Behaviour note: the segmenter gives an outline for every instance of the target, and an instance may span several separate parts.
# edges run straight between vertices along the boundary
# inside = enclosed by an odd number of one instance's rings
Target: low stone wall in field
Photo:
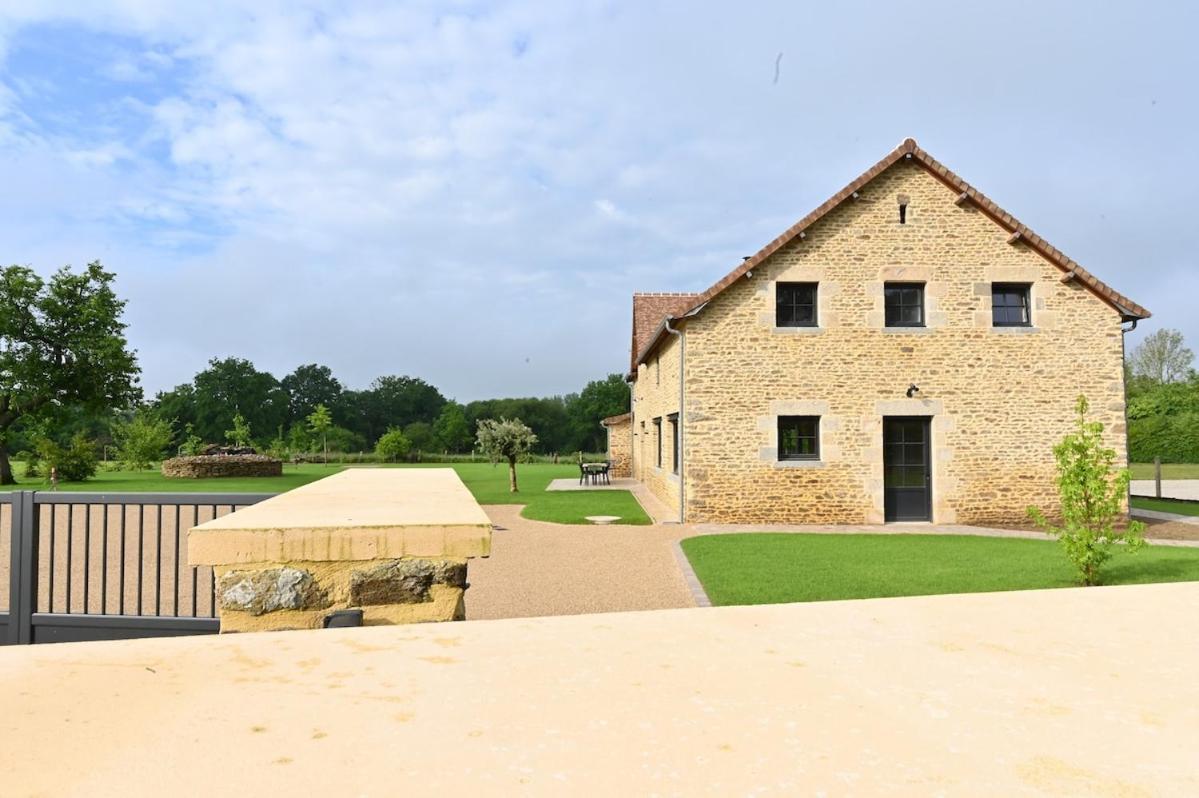
[[[222,477],[269,477],[282,475],[282,461],[265,455],[208,455],[177,457],[162,462],[162,473],[164,477],[172,478],[196,479]]]

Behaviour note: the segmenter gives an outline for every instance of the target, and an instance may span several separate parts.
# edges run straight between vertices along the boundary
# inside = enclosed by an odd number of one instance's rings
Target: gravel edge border
[[[701,583],[682,549],[679,540],[672,541],[672,546],[676,561],[682,573],[686,585],[697,607],[711,607],[712,604]]]

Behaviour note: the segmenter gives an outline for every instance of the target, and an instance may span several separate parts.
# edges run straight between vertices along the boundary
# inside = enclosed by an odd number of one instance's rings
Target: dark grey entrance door
[[[926,417],[889,417],[884,419],[883,431],[884,489],[885,521],[930,521],[931,517],[930,419]]]

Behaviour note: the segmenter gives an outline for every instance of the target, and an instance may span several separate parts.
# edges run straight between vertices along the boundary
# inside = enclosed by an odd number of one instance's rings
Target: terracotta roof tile
[[[631,360],[631,375],[635,374],[639,356],[646,346],[652,341],[666,317],[680,315],[693,305],[697,294],[693,293],[634,293],[633,298],[633,314]]]

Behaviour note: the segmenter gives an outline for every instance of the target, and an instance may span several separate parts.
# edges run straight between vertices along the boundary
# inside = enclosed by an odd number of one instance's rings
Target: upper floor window
[[[779,282],[776,285],[776,327],[808,327],[817,325],[817,283]]]
[[[885,314],[885,326],[890,327],[925,327],[924,300],[924,291],[925,287],[923,283],[893,283],[884,284]]]
[[[778,421],[778,460],[819,460],[819,416],[779,416]]]
[[[1026,284],[1000,283],[993,283],[992,288],[992,318],[993,326],[1031,326],[1030,303],[1030,285]]]

